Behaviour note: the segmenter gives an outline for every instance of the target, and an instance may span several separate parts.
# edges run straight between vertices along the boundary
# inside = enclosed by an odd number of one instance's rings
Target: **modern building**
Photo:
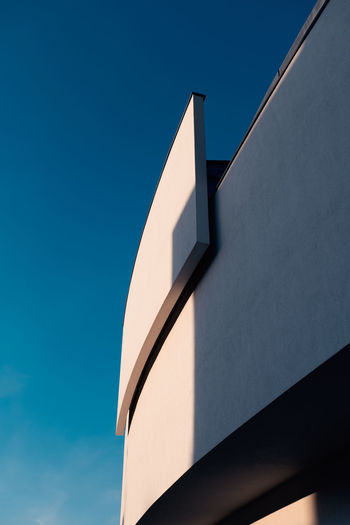
[[[350,352],[350,333],[350,0],[320,0],[310,15],[266,95],[248,131],[230,162],[206,160],[204,129],[204,96],[192,93],[168,155],[145,224],[132,275],[124,320],[117,427],[117,434],[125,434],[125,443],[121,525],[185,525],[242,524],[345,525],[350,523]]]

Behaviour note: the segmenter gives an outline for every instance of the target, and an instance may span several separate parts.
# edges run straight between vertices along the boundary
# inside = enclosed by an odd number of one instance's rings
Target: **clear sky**
[[[148,208],[168,149],[191,90],[205,93],[207,156],[213,159],[230,159],[245,132],[265,92],[316,0],[254,0],[147,2],[68,0],[1,0],[0,5],[1,80],[0,85],[0,238],[0,525],[117,525],[119,519],[123,439],[114,436],[123,313],[133,262]]]

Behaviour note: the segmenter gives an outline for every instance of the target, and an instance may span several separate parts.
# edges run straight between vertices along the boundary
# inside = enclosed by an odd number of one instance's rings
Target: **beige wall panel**
[[[117,434],[123,434],[126,415],[138,380],[150,352],[170,312],[189,278],[209,244],[208,212],[204,131],[203,97],[199,95],[192,95],[188,104],[165,164],[147,219],[139,247],[131,280],[124,319],[117,425]]]

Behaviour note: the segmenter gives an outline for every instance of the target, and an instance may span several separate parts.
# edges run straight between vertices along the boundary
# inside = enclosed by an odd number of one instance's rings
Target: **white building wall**
[[[350,294],[349,271],[350,249],[350,144],[350,2],[346,0],[331,0],[294,58],[246,140],[215,196],[214,205],[218,251],[210,266],[185,306],[167,338],[149,374],[138,401],[128,436],[128,455],[126,464],[127,496],[123,525],[134,525],[152,503],[194,463],[228,435],[303,377],[350,342]]]

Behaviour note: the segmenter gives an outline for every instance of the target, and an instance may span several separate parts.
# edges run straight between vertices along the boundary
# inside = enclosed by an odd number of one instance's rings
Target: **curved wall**
[[[182,290],[209,245],[208,210],[203,104],[205,99],[202,95],[192,94],[178,129],[164,166],[150,209],[139,246],[131,280],[124,319],[121,367],[120,376],[117,423],[117,434],[123,434],[127,413],[138,381],[150,352]]]
[[[152,504],[190,467],[226,437],[302,378],[350,342],[350,296],[349,273],[350,247],[350,149],[347,144],[350,133],[350,3],[346,0],[334,0],[329,3],[289,66],[248,136],[213,199],[216,256],[181,312],[150,371],[140,395],[129,431],[124,482],[125,509],[123,518],[125,525],[134,525]]]

